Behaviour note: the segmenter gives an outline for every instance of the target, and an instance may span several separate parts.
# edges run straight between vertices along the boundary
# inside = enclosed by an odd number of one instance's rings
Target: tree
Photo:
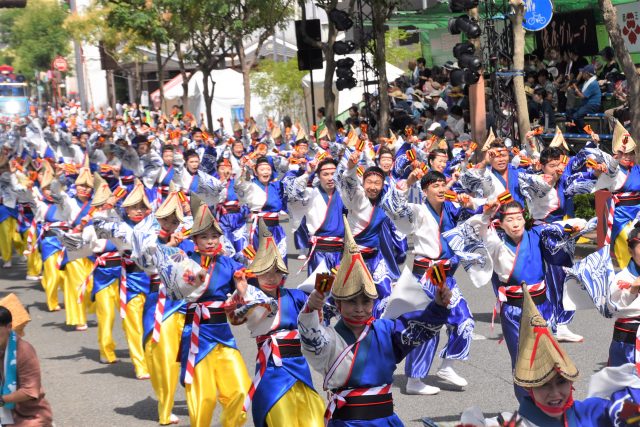
[[[27,8],[0,12],[3,24],[10,23],[9,27],[1,26],[7,30],[2,37],[8,44],[7,48],[9,56],[13,58],[12,65],[24,74],[33,76],[35,71],[50,70],[53,59],[57,56],[67,56],[70,50],[69,34],[63,26],[64,21],[67,16],[67,11],[57,1],[37,0],[32,0],[27,3]]]
[[[411,35],[406,30],[398,28],[393,28],[385,33],[386,57],[386,61],[399,67],[406,67],[408,61],[413,60],[421,56],[419,44],[411,46],[403,46],[398,43],[408,39]]]
[[[632,126],[630,132],[633,139],[640,144],[640,76],[636,70],[634,63],[629,52],[625,46],[621,31],[617,23],[617,15],[616,10],[613,6],[611,0],[599,0],[600,7],[602,11],[605,24],[618,61],[620,64],[627,80],[628,94],[628,100]],[[636,152],[640,158],[640,147],[637,147]]]
[[[252,87],[252,91],[267,102],[264,108],[265,112],[269,115],[281,117],[294,111],[301,111],[305,108],[304,101],[304,94],[301,83],[303,77],[307,72],[298,70],[298,66],[297,59],[291,59],[285,62],[277,62],[270,59],[264,59],[260,63],[257,69],[251,73]]]
[[[281,27],[285,24],[285,20],[293,15],[293,0],[273,0],[269,1],[259,0],[235,0],[229,2],[233,19],[227,35],[233,45],[238,56],[243,77],[244,99],[245,116],[250,117],[250,105],[251,95],[250,72],[257,60],[261,49],[266,40],[275,34],[276,28]],[[256,47],[252,54],[247,55],[243,44],[248,40],[256,41]]]
[[[513,65],[515,70],[524,70],[525,31],[522,24],[524,15],[524,4],[523,0],[510,0],[510,4],[515,13],[509,15],[513,25],[514,47]],[[530,128],[529,114],[528,109],[526,95],[524,89],[524,77],[522,73],[517,73],[513,79],[513,87],[516,103],[518,128],[521,144],[526,140],[526,135]]]
[[[386,73],[386,54],[385,31],[385,22],[389,19],[399,2],[398,0],[369,0],[372,11],[372,24],[375,37],[374,66],[378,72],[379,82],[378,86],[379,94],[378,136],[387,137],[389,132],[390,114],[390,101],[388,93],[388,81]]]

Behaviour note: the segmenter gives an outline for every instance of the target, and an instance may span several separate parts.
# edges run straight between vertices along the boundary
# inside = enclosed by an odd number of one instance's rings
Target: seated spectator
[[[458,105],[454,105],[450,107],[447,122],[448,127],[452,130],[456,137],[460,136],[464,132],[464,128],[465,124],[463,116],[463,109]]]
[[[592,65],[587,65],[579,70],[584,80],[584,84],[579,89],[576,82],[572,84],[572,88],[576,96],[580,101],[576,108],[567,111],[567,119],[573,121],[575,125],[573,131],[577,132],[581,132],[584,127],[584,118],[587,114],[591,114],[599,112],[601,107],[601,99],[602,95],[595,73],[595,67]]]
[[[556,88],[551,79],[550,73],[546,70],[539,70],[537,77],[537,84],[536,88],[541,88],[545,90],[547,95],[547,100],[549,100],[554,110],[557,106],[558,101]]]
[[[607,74],[614,72],[619,72],[619,67],[616,60],[614,51],[612,47],[608,46],[598,53],[599,55],[604,62],[599,68],[597,76],[599,80],[603,80],[607,79]]]
[[[51,408],[48,401],[44,398],[45,394],[41,382],[40,368],[37,356],[32,345],[17,335],[12,329],[12,314],[6,307],[0,306],[0,360],[4,361],[2,368],[2,389],[0,399],[0,423],[4,425],[8,424],[18,427],[48,427],[53,425]]]
[[[532,98],[532,103],[534,106],[533,112],[530,108],[530,119],[537,122],[537,124],[544,127],[545,132],[553,132],[555,128],[555,112],[551,104],[548,99],[548,95],[545,89],[541,88],[536,88]]]

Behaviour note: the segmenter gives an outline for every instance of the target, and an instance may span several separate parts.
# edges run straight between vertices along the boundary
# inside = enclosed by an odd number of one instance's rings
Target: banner
[[[585,10],[565,13],[560,13],[554,14],[552,20],[543,30],[536,32],[536,36],[537,52],[539,57],[543,57],[545,51],[552,47],[558,47],[564,49],[571,47],[575,47],[579,55],[586,56],[597,55],[598,51],[598,42],[597,37],[596,24],[593,10]]]
[[[627,4],[616,6],[617,12],[617,22],[622,34],[625,44],[626,49],[631,53],[636,53],[640,52],[640,2],[636,2]]]

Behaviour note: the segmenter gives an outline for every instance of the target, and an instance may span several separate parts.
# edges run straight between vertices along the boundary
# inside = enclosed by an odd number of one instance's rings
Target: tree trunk
[[[389,133],[390,111],[390,102],[388,92],[388,82],[386,72],[386,52],[384,24],[386,19],[386,7],[377,3],[372,3],[373,21],[373,25],[376,36],[376,48],[374,56],[374,65],[378,71],[379,75],[379,82],[378,86],[379,94],[379,101],[378,132],[378,137],[388,137]]]
[[[323,87],[324,95],[325,119],[325,123],[331,139],[335,140],[336,131],[337,131],[335,123],[336,119],[335,103],[336,99],[333,89],[333,79],[336,67],[335,56],[333,49],[333,45],[337,36],[337,32],[334,25],[330,22],[328,32],[328,38],[327,42],[323,47],[323,51],[325,58],[325,73]]]
[[[470,129],[473,140],[480,144],[484,144],[486,137],[486,107],[485,84],[481,69],[479,81],[469,87],[470,117]],[[483,59],[481,47],[481,37],[469,40],[475,46],[475,56],[482,61]],[[470,17],[479,22],[480,18],[478,8],[474,8],[468,11]],[[477,151],[476,155],[481,155]]]
[[[176,42],[176,54],[178,58],[178,62],[181,76],[182,76],[182,84],[183,92],[182,99],[183,113],[186,113],[186,109],[188,108],[188,95],[189,97],[188,88],[189,78],[188,78],[184,61],[184,54],[181,47],[180,42]]]
[[[530,128],[529,116],[526,95],[524,89],[524,77],[522,73],[524,68],[525,31],[522,24],[524,13],[524,5],[523,0],[511,0],[510,4],[514,9],[515,13],[510,18],[513,24],[514,42],[514,55],[513,59],[514,69],[521,72],[513,78],[513,87],[516,103],[518,118],[517,116],[520,144],[526,142],[526,135]]]
[[[202,70],[203,76],[203,88],[206,111],[207,129],[213,129],[213,123],[212,104],[213,96],[215,88],[215,82],[213,82],[213,86],[210,91],[209,87],[210,83],[210,75],[212,70]]]
[[[251,117],[250,105],[251,99],[250,72],[251,64],[247,60],[247,59],[242,41],[240,39],[240,43],[236,43],[236,50],[240,64],[241,69],[243,78],[244,106],[244,113],[245,117]]]
[[[624,44],[624,41],[619,27],[617,23],[617,16],[616,11],[610,0],[599,0],[600,6],[603,13],[603,17],[610,39],[618,60],[626,77],[628,86],[628,100],[632,126],[631,125],[630,134],[637,144],[640,144],[640,76],[637,72],[632,59]],[[636,149],[637,156],[640,161],[640,145]]]
[[[134,89],[135,87],[134,101],[132,101],[138,104],[139,104],[141,100],[140,97],[141,97],[142,85],[141,72],[140,65],[137,59],[136,58],[135,65],[135,82]]]
[[[162,110],[164,103],[164,71],[163,73],[164,68],[162,59],[161,54],[161,44],[159,40],[155,40],[156,61],[157,67],[157,73],[159,85],[160,105]]]

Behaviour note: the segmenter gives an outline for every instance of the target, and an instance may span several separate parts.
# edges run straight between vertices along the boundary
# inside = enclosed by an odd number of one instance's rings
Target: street
[[[117,354],[122,362],[112,365],[100,365],[97,343],[95,315],[90,315],[89,331],[76,332],[73,327],[66,326],[63,312],[50,313],[46,309],[44,293],[39,283],[24,281],[25,271],[24,261],[15,257],[13,269],[0,271],[0,287],[2,295],[14,291],[31,313],[32,321],[26,328],[26,339],[34,345],[40,359],[44,389],[52,407],[56,426],[157,426],[157,412],[156,403],[149,381],[135,380],[133,367],[130,363],[119,317],[114,328],[117,345]],[[475,333],[482,336],[473,342],[469,361],[456,364],[456,371],[470,382],[464,391],[442,384],[433,374],[426,382],[443,388],[439,395],[431,396],[410,396],[405,394],[404,364],[399,365],[394,378],[393,392],[396,412],[407,426],[421,426],[421,418],[430,417],[438,423],[457,421],[462,410],[471,406],[479,406],[486,415],[518,409],[512,390],[510,363],[506,346],[501,340],[499,316],[493,329],[491,325],[492,311],[495,301],[490,285],[477,290],[470,283],[462,268],[457,275],[460,286],[474,314],[476,325]],[[571,327],[573,331],[586,337],[583,344],[563,344],[582,373],[576,385],[575,399],[585,398],[590,375],[605,366],[612,333],[612,321],[601,317],[595,310],[578,312]],[[244,326],[234,327],[234,333],[251,377],[255,366],[256,347]],[[304,276],[295,274],[303,262],[296,260],[297,252],[289,238],[289,275],[287,286],[292,287],[304,280]],[[180,385],[176,394],[175,414],[180,417],[180,425],[187,426],[189,421],[184,391]],[[313,371],[315,387],[320,391],[322,381],[319,375]],[[213,425],[218,425],[220,409],[218,404]],[[437,370],[439,361],[433,361],[432,374]],[[440,347],[447,341],[443,335]],[[253,425],[250,417],[247,425]]]

